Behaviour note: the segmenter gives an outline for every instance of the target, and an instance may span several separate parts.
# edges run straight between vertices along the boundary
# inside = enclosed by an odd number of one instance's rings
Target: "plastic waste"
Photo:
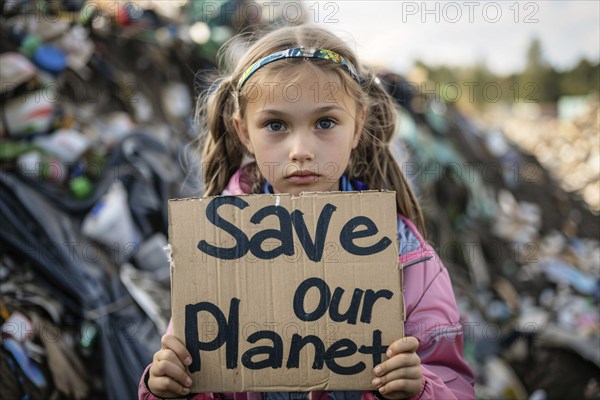
[[[142,273],[130,264],[126,263],[121,266],[120,276],[123,283],[131,295],[156,325],[159,332],[165,332],[167,328],[167,319],[161,314],[161,310],[156,300],[152,298],[151,294],[152,290],[148,285],[156,286],[151,279],[145,278]]]
[[[94,44],[89,38],[89,31],[80,25],[74,25],[61,39],[59,43],[60,48],[66,53],[67,61],[68,66],[79,73],[84,78],[90,79],[91,75],[91,71],[86,66],[93,54],[95,48]]]
[[[538,389],[533,392],[532,392],[528,398],[528,400],[546,400],[548,395],[547,394],[545,390],[541,389]]]
[[[127,193],[122,183],[117,180],[108,191],[93,208],[85,218],[82,225],[82,232],[90,238],[104,245],[107,249],[111,249],[115,260],[119,264],[127,260],[134,254],[138,247],[140,242],[140,236],[135,226],[130,213],[127,201]]]
[[[533,242],[539,233],[542,219],[542,212],[539,205],[529,202],[517,202],[514,196],[507,190],[503,189],[498,192],[498,201],[499,211],[492,228],[494,233],[501,238],[516,242],[523,244]]]
[[[54,75],[58,75],[64,71],[67,65],[66,56],[64,52],[58,48],[52,45],[42,44],[33,52],[32,61],[40,68]]]
[[[548,279],[556,283],[566,282],[581,293],[585,294],[598,296],[597,292],[600,290],[599,286],[598,279],[583,273],[567,263],[559,259],[554,259],[542,262],[542,270]]]
[[[192,100],[187,86],[180,82],[175,82],[165,85],[167,86],[163,89],[162,104],[163,108],[171,118],[182,118],[190,115],[192,108]]]
[[[74,178],[69,182],[69,186],[75,198],[79,200],[86,199],[92,194],[93,190],[93,185],[87,177],[83,176],[79,176]]]
[[[4,337],[11,337],[21,343],[23,343],[27,340],[30,339],[34,332],[34,328],[30,320],[24,315],[21,312],[15,311],[10,314],[9,318],[5,320],[1,328],[3,338]]]
[[[164,278],[168,278],[169,270],[169,263],[166,251],[168,245],[166,236],[162,232],[157,232],[142,243],[139,248],[134,257],[135,263],[142,269],[155,274]]]
[[[139,91],[133,95],[130,101],[130,104],[133,110],[134,119],[138,122],[147,122],[151,120],[154,115],[154,111],[152,105],[150,101],[143,93]]]
[[[46,386],[47,382],[45,377],[38,365],[28,357],[25,347],[14,339],[10,338],[2,340],[2,346],[12,355],[22,371],[37,387],[42,388]]]
[[[84,352],[85,353],[90,353],[91,349],[98,339],[98,335],[100,334],[98,326],[92,322],[86,321],[81,325],[80,334],[80,345]]]
[[[92,144],[91,140],[84,135],[77,131],[72,129],[60,129],[47,136],[41,136],[34,139],[34,143],[48,152],[58,157],[64,162],[72,163],[76,161]]]
[[[522,383],[511,367],[506,362],[499,358],[491,356],[487,359],[484,367],[487,378],[486,383],[495,397],[501,394],[503,399],[522,399],[527,398],[527,393]]]
[[[8,52],[0,54],[0,93],[4,93],[15,88],[35,77],[37,69],[25,56],[15,52]]]
[[[57,105],[55,101],[58,95],[55,86],[50,86],[43,89],[7,101],[4,108],[4,113],[5,127],[9,134],[14,137],[45,133],[49,131],[51,127],[52,121],[57,111]]]
[[[112,146],[119,142],[132,133],[135,127],[135,124],[129,114],[118,111],[107,114],[96,120],[93,124],[96,130],[101,133],[101,141],[110,146]]]
[[[37,181],[45,181],[57,184],[63,183],[68,178],[68,170],[64,163],[59,160],[37,150],[20,155],[17,160],[17,166],[21,175]]]

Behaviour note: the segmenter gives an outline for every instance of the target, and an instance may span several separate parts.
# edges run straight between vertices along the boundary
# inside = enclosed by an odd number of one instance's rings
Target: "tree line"
[[[526,103],[555,103],[562,96],[582,96],[600,93],[600,62],[582,58],[575,66],[568,70],[559,71],[544,59],[542,46],[539,39],[533,39],[528,48],[526,56],[527,60],[526,66],[522,71],[506,76],[495,74],[487,68],[483,61],[474,66],[468,67],[430,66],[419,60],[414,65],[427,71],[428,81],[437,83],[435,87],[441,97],[447,101],[468,101],[479,106],[484,104],[504,102],[509,103],[521,102]]]

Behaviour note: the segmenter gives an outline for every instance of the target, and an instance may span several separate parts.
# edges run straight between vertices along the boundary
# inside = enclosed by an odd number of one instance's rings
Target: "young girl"
[[[162,339],[162,348],[154,355],[153,362],[144,372],[139,387],[139,398],[144,399],[190,397],[197,399],[271,400],[301,398],[344,400],[398,399],[412,398],[463,399],[473,398],[474,375],[462,357],[463,347],[462,330],[449,275],[434,251],[422,238],[423,220],[420,208],[398,165],[387,148],[396,128],[394,104],[374,76],[361,65],[346,44],[328,31],[308,26],[280,28],[256,41],[246,52],[232,72],[223,79],[207,100],[199,103],[204,129],[204,177],[207,196],[223,194],[236,195],[255,193],[288,193],[296,195],[304,191],[346,191],[387,188],[395,190],[398,216],[399,262],[404,269],[404,291],[406,312],[405,337],[390,345],[386,354],[388,359],[373,369],[372,391],[362,392],[263,393],[212,393],[188,394],[192,382],[186,367],[191,363],[191,357],[183,344],[173,336],[171,326]]]

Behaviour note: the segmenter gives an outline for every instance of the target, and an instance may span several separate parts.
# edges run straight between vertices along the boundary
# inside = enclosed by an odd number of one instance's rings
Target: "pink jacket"
[[[415,336],[420,343],[417,353],[420,357],[423,375],[423,384],[421,392],[413,399],[473,399],[475,378],[473,372],[463,358],[463,332],[449,275],[447,270],[432,247],[426,243],[412,222],[403,216],[399,216],[400,257],[399,261],[403,267],[405,311],[406,309],[405,336]],[[231,397],[235,400],[262,400],[261,393],[235,393],[229,394],[202,393],[194,395],[193,400],[220,400]],[[139,399],[150,400],[158,399],[149,390],[146,384],[150,366],[148,366],[141,378],[138,391]],[[234,195],[247,194],[247,189],[239,186],[239,171],[232,178],[224,194]],[[311,392],[311,400],[328,400],[327,392]],[[361,400],[375,400],[371,391],[365,391]],[[168,333],[172,332],[170,324]]]

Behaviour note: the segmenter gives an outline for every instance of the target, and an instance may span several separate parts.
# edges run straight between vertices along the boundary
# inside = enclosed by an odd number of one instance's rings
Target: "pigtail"
[[[236,110],[235,86],[230,77],[220,82],[212,94],[206,92],[203,96],[204,101],[198,101],[197,122],[201,127],[200,131],[202,151],[202,163],[203,177],[205,184],[205,196],[219,195],[225,189],[230,178],[240,166],[243,155],[243,146],[239,140],[233,126],[233,116]]]
[[[422,211],[415,195],[402,171],[398,162],[393,156],[390,150],[389,145],[395,133],[397,125],[397,115],[393,100],[380,84],[377,78],[371,74],[366,75],[371,77],[363,83],[363,91],[368,98],[365,103],[369,105],[359,144],[351,156],[349,171],[353,177],[364,180],[368,187],[374,189],[388,189],[396,191],[396,204],[398,212],[412,221],[423,235],[426,235],[425,225]]]

